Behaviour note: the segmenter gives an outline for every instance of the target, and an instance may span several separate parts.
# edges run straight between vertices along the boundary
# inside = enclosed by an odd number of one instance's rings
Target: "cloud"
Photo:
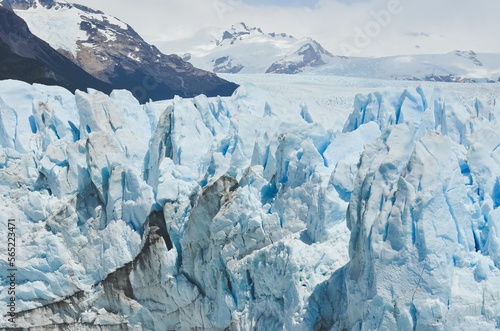
[[[364,29],[371,24],[373,29],[374,14],[386,9],[390,1],[400,1],[403,10],[400,14],[392,15],[390,24],[381,27],[379,33],[370,39],[369,45],[359,50],[359,54],[364,56],[397,54],[417,52],[429,53],[450,51],[456,49],[472,49],[478,52],[500,52],[500,46],[495,35],[500,29],[500,20],[496,17],[500,9],[500,1],[494,0],[461,1],[451,0],[296,0],[187,0],[183,1],[165,0],[144,0],[140,2],[129,0],[79,0],[79,2],[104,11],[120,18],[131,25],[147,40],[154,43],[159,41],[184,39],[191,36],[201,29],[215,26],[228,29],[232,24],[242,21],[250,25],[259,27],[268,32],[285,32],[298,37],[310,36],[316,39],[332,52],[340,54],[342,44],[353,44],[357,31]]]

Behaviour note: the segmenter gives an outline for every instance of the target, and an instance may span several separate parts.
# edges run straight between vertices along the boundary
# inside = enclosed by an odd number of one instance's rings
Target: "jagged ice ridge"
[[[0,84],[0,235],[6,237],[7,218],[14,217],[18,220],[18,309],[17,326],[37,328],[58,324],[86,330],[166,330],[170,329],[351,330],[396,329],[404,330],[489,329],[500,328],[500,190],[499,107],[496,94],[465,100],[436,89],[422,88],[357,95],[353,111],[342,129],[326,122],[316,123],[304,103],[290,110],[252,85],[242,85],[231,98],[182,98],[140,105],[128,91],[115,91],[109,96],[93,90],[73,94],[61,88],[3,80]],[[0,300],[6,299],[6,279],[1,276]],[[2,304],[0,327],[9,327]],[[6,254],[1,251],[0,268],[6,269]]]

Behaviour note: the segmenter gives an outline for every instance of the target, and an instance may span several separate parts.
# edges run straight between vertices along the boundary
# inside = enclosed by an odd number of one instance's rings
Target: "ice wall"
[[[317,289],[311,298],[312,316],[321,311],[315,322],[316,327],[335,330],[457,330],[474,329],[491,330],[500,328],[500,281],[498,195],[500,156],[498,148],[500,141],[498,119],[500,109],[496,100],[478,100],[466,105],[452,95],[443,95],[439,90],[424,92],[421,88],[413,92],[405,91],[400,99],[393,103],[379,94],[358,98],[356,108],[343,131],[354,130],[368,122],[376,122],[382,130],[381,136],[374,142],[367,145],[361,157],[347,213],[347,225],[351,231],[349,255],[351,261]]]
[[[83,329],[140,330],[199,329],[222,330],[405,329],[493,328],[499,325],[500,251],[498,209],[500,202],[498,145],[500,141],[498,126],[499,107],[493,97],[463,99],[431,89],[396,90],[357,96],[352,113],[343,128],[336,125],[336,113],[331,113],[331,121],[316,122],[305,104],[290,106],[285,97],[267,94],[252,85],[241,86],[231,98],[183,98],[139,105],[128,92],[114,91],[109,97],[97,91],[71,93],[60,88],[6,81],[0,82],[0,236],[6,237],[7,218],[17,218],[18,270],[17,302],[19,327],[70,326]],[[0,300],[7,299],[7,279],[0,278]],[[1,327],[8,327],[5,306],[0,306]],[[6,255],[1,251],[0,268],[6,268]]]

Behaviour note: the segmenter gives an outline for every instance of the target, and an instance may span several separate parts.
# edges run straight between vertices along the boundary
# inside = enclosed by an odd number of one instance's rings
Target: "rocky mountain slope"
[[[59,52],[96,78],[116,88],[128,89],[141,101],[164,99],[171,98],[175,95],[189,97],[204,93],[210,96],[231,94],[237,86],[221,79],[212,73],[197,69],[177,56],[163,54],[155,47],[145,42],[130,26],[111,16],[87,7],[63,1],[19,0],[4,0],[28,25],[32,33],[44,40]]]
[[[0,79],[19,79],[31,83],[41,83],[53,85],[60,85],[72,91],[79,89],[84,90],[89,87],[100,90],[107,93],[111,92],[111,85],[98,80],[50,47],[47,43],[32,34],[23,20],[6,8],[0,6]]]

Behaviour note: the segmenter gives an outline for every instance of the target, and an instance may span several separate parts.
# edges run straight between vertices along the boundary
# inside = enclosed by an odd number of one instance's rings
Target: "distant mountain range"
[[[472,51],[457,51],[445,54],[418,55],[371,58],[336,56],[326,50],[316,41],[310,38],[298,39],[285,33],[267,33],[256,27],[251,27],[244,23],[237,23],[227,30],[217,31],[213,29],[198,33],[191,41],[191,47],[184,52],[179,53],[183,58],[198,67],[218,73],[245,73],[315,74],[390,79],[443,81],[452,82],[497,82],[500,78],[500,54],[477,54]]]
[[[175,55],[165,55],[154,46],[147,43],[127,24],[114,17],[84,6],[63,1],[43,0],[2,0],[0,4],[3,17],[0,23],[2,46],[2,52],[12,61],[31,63],[28,59],[37,61],[44,65],[36,66],[39,72],[29,70],[29,65],[20,65],[0,70],[0,78],[23,78],[28,82],[53,83],[72,89],[90,87],[105,91],[113,89],[128,89],[141,101],[166,99],[178,95],[185,97],[190,97],[200,94],[211,96],[219,95],[230,96],[237,86],[218,77],[213,73],[198,69]]]
[[[500,54],[476,53],[472,51],[457,51],[444,54],[414,55],[385,57],[379,58],[334,58],[327,65],[308,71],[312,74],[331,75],[388,79],[433,81],[454,82],[467,82],[472,83],[481,82],[485,83],[500,82]]]
[[[215,33],[202,33],[200,39],[194,37],[192,49],[181,55],[184,59],[201,68],[218,73],[272,73],[295,74],[328,63],[334,56],[323,48],[319,43],[309,38],[298,39],[285,33],[265,33],[259,28],[249,26],[242,22],[232,26],[229,30],[219,32],[217,36],[205,41],[201,38]]]

